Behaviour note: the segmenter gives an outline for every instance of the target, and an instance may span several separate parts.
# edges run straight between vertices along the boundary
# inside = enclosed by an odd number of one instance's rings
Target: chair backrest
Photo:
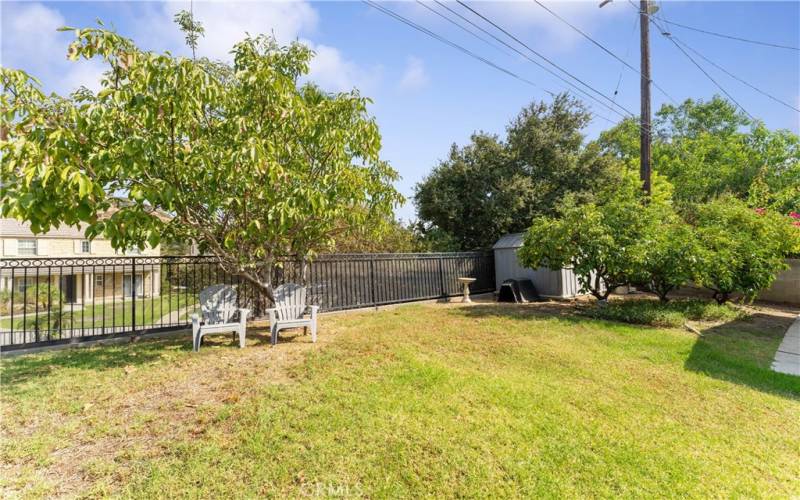
[[[237,309],[237,292],[231,285],[217,284],[205,288],[201,291],[199,296],[203,319],[206,324],[218,324],[229,323]]]
[[[274,291],[276,313],[279,320],[292,320],[301,318],[306,309],[306,289],[298,284],[289,283],[280,286]]]

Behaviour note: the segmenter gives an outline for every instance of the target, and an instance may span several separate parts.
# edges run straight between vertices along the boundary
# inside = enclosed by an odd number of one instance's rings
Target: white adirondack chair
[[[275,302],[275,307],[267,310],[269,316],[271,332],[271,345],[277,344],[278,333],[281,329],[302,327],[307,331],[310,327],[312,342],[316,342],[318,305],[306,305],[306,289],[299,285],[291,283],[279,286],[274,292]]]
[[[218,284],[204,288],[200,293],[199,297],[201,306],[202,318],[196,314],[192,314],[193,350],[198,352],[204,335],[215,333],[234,332],[234,340],[238,333],[240,349],[245,347],[245,340],[246,322],[249,310],[236,307],[237,299],[237,291],[229,285]],[[239,314],[238,321],[232,321],[237,310]]]

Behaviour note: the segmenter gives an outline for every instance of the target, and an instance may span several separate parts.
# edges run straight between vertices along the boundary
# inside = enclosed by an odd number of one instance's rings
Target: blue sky
[[[383,137],[383,156],[403,175],[398,187],[408,198],[414,187],[447,152],[451,143],[464,144],[476,129],[501,134],[509,120],[530,101],[550,98],[541,88],[561,92],[565,85],[518,55],[511,56],[478,40],[413,2],[388,2],[383,5],[539,85],[539,89],[511,78],[359,2],[214,2],[194,2],[194,12],[208,32],[200,44],[200,54],[224,59],[230,46],[247,32],[274,32],[281,41],[299,39],[311,45],[319,55],[312,66],[311,78],[332,92],[356,87],[375,101],[370,110],[378,120]],[[40,78],[48,91],[66,92],[81,84],[95,87],[103,68],[97,62],[70,63],[64,58],[71,34],[54,31],[59,25],[91,26],[98,17],[147,49],[187,54],[180,35],[171,20],[174,13],[190,3],[177,2],[3,2],[0,6],[2,32],[0,54],[3,66],[22,68]],[[513,2],[469,2],[472,7],[606,95],[612,95],[622,73],[617,103],[635,113],[639,108],[639,77],[529,0]],[[800,46],[800,2],[666,2],[661,3],[660,15],[669,20],[717,32],[793,46]],[[796,107],[800,107],[800,52],[736,42],[671,26],[672,33],[711,60],[736,75]],[[547,6],[638,68],[638,31],[635,9],[625,0],[617,0],[599,10],[597,2],[546,2]],[[653,79],[679,102],[688,97],[706,99],[720,91],[680,52],[655,30],[651,30]],[[786,128],[800,133],[800,114],[767,98],[700,60],[709,73],[750,113],[772,128]],[[598,117],[585,132],[590,139],[612,124]],[[415,215],[410,202],[396,211],[405,220]],[[595,104],[596,115],[617,121],[619,117]],[[668,99],[654,89],[653,110]],[[468,18],[471,14],[454,2],[447,5]]]

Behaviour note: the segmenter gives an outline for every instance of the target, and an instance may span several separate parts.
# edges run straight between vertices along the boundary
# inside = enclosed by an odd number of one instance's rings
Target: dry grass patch
[[[548,303],[528,305],[411,305],[388,310],[323,317],[318,345],[302,335],[270,349],[264,336],[248,335],[252,344],[242,351],[233,347],[230,338],[220,338],[193,356],[187,339],[154,341],[13,359],[3,362],[4,492],[29,496],[234,497],[359,496],[367,497],[652,496],[788,496],[800,494],[800,432],[800,379],[771,372],[767,363],[792,315],[761,308],[745,319],[701,325],[700,337],[679,329],[633,326],[576,315],[575,304]]]
[[[27,356],[4,361],[2,403],[2,486],[6,493],[55,496],[79,493],[109,494],[129,478],[136,463],[159,456],[169,444],[179,440],[199,438],[210,433],[221,439],[229,429],[229,419],[237,405],[255,396],[265,384],[294,384],[291,367],[301,363],[307,351],[316,347],[305,337],[295,337],[276,348],[269,347],[268,334],[263,327],[249,330],[246,350],[236,349],[229,336],[210,336],[198,354],[192,354],[186,339],[147,340],[123,345],[104,346]],[[332,339],[328,335],[319,345]]]

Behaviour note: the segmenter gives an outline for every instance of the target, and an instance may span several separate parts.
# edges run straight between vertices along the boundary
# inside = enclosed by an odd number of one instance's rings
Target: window
[[[83,253],[87,254],[91,253],[91,242],[88,240],[82,240],[80,243],[80,252]]]
[[[103,288],[104,286],[104,275],[98,274],[96,275],[95,276],[95,286],[98,287]]]
[[[123,276],[123,295],[126,297],[134,297],[134,293],[136,297],[144,297],[143,285],[144,281],[143,274],[139,274],[137,273],[134,280],[132,275],[128,274]]]
[[[18,255],[37,255],[37,240],[33,239],[25,239],[27,240],[20,239],[18,242]]]
[[[126,249],[124,253],[130,255],[141,255],[141,250],[136,246],[131,246]]]
[[[35,279],[32,277],[25,278],[20,278],[15,280],[16,288],[16,292],[19,293],[24,294],[27,288],[32,287],[35,283]]]

